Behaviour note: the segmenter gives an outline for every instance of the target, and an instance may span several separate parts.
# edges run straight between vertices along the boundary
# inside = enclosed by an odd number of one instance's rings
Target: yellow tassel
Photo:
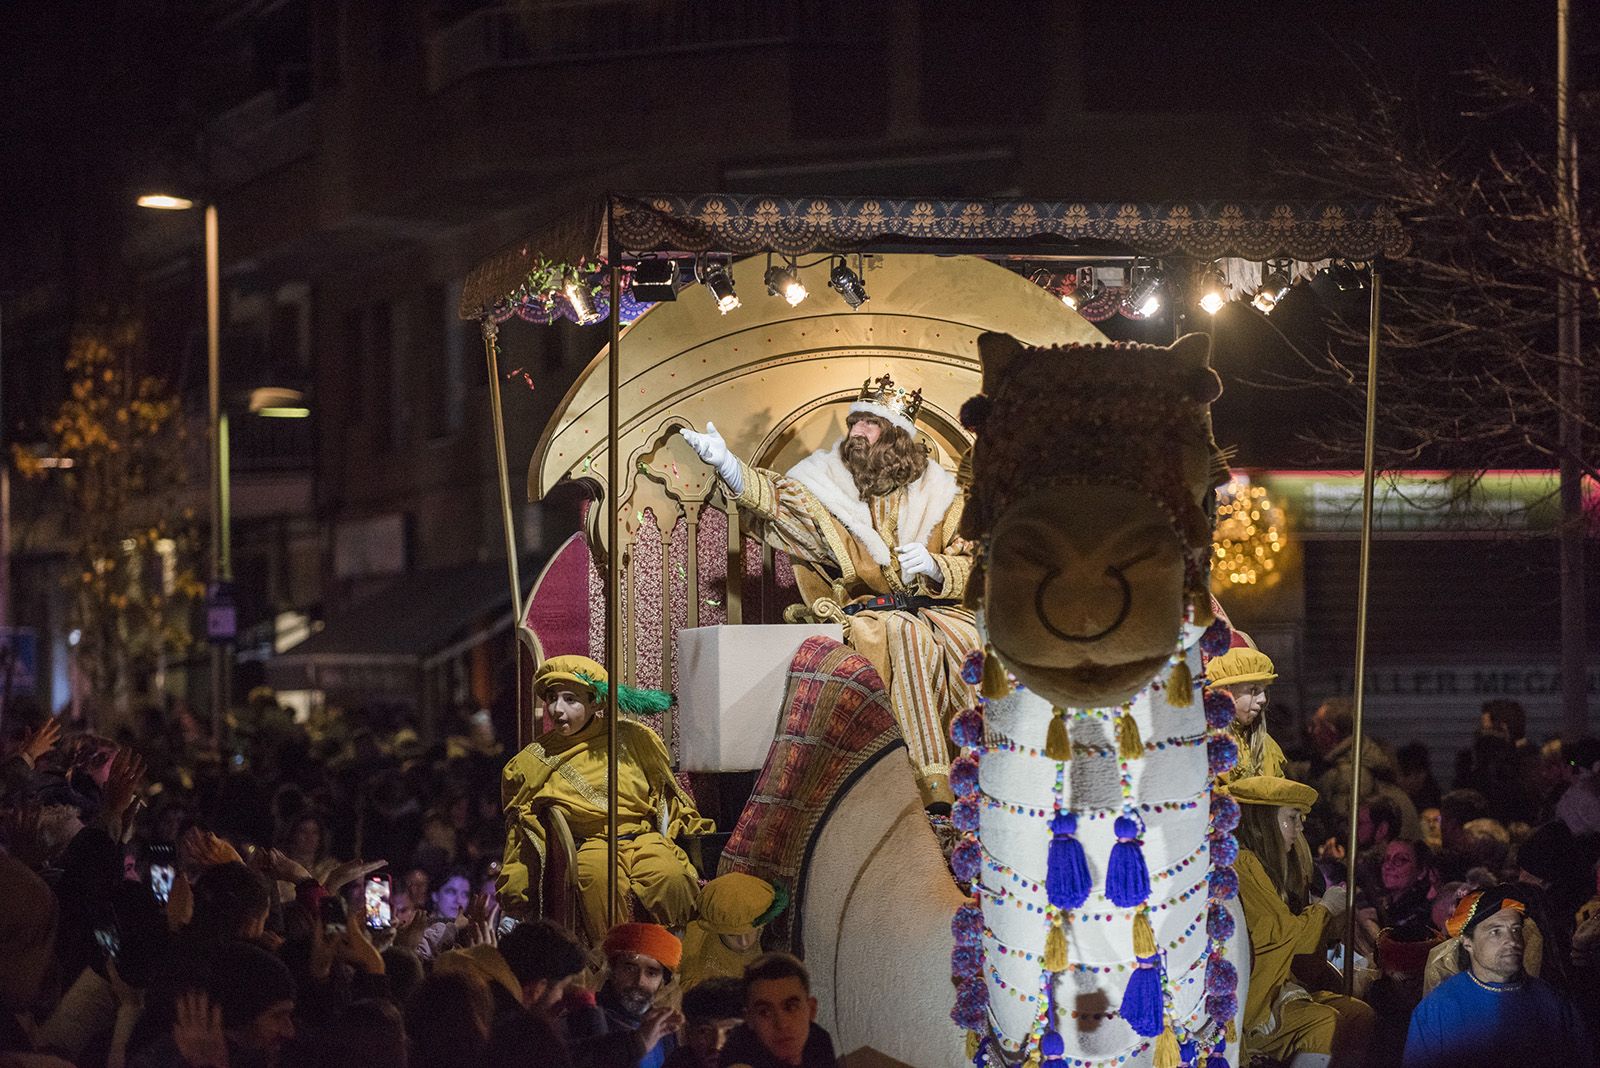
[[[1224,1033],[1226,1041],[1231,1045],[1237,1044],[1237,1035],[1235,1023],[1233,1019],[1229,1019],[1226,1023]]]
[[[980,1040],[979,1035],[975,1032],[968,1031],[966,1039],[966,1058],[969,1062],[976,1056]]]
[[[1201,627],[1207,627],[1216,619],[1211,607],[1212,601],[1209,591],[1203,586],[1199,586],[1190,592],[1193,620],[1194,624]]]
[[[1059,973],[1067,970],[1068,960],[1066,939],[1059,917],[1051,923],[1047,936],[1043,958],[1043,964],[1046,971],[1053,973]]]
[[[1130,712],[1125,709],[1120,716],[1118,723],[1119,757],[1124,761],[1139,759],[1144,755],[1144,745],[1136,723]]]
[[[1149,921],[1147,909],[1141,908],[1135,915],[1133,926],[1133,945],[1136,956],[1144,958],[1156,955],[1156,948],[1152,926]]]
[[[1185,656],[1182,656],[1174,667],[1167,685],[1167,700],[1169,705],[1176,708],[1187,708],[1193,704],[1193,679]]]
[[[992,647],[986,649],[980,688],[980,694],[986,698],[999,698],[1007,696],[1012,692],[1012,687],[1004,667]]]
[[[1065,714],[1060,709],[1056,709],[1049,724],[1044,750],[1045,754],[1049,759],[1060,762],[1070,761],[1071,757],[1071,749],[1069,733],[1066,724]]]
[[[1181,1068],[1182,1061],[1178,1042],[1169,1025],[1156,1040],[1153,1061],[1153,1068]]]

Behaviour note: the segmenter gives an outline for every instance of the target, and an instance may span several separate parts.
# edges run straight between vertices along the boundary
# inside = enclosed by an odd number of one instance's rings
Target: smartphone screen
[[[94,935],[97,943],[108,959],[114,959],[120,954],[120,938],[114,926],[95,928]]]
[[[168,900],[172,888],[175,872],[174,866],[170,864],[151,863],[149,870],[149,878],[151,890],[158,902],[165,904]]]
[[[391,883],[388,875],[377,874],[367,877],[365,884],[365,906],[367,927],[375,929],[385,929],[392,926],[391,898]]]

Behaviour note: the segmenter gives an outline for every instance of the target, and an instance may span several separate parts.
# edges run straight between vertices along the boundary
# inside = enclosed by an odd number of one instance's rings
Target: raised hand
[[[429,924],[429,917],[425,910],[417,909],[406,923],[396,930],[393,945],[414,951],[420,944]]]
[[[49,751],[58,743],[61,735],[61,728],[59,720],[52,716],[36,729],[27,733],[21,741],[19,752],[32,764]]]
[[[334,956],[360,972],[371,975],[384,974],[385,966],[381,955],[367,935],[364,923],[351,921],[347,926],[344,936],[332,944]]]
[[[174,876],[166,905],[166,914],[168,930],[177,931],[186,926],[192,919],[194,906],[193,889],[187,874],[179,870]]]
[[[337,894],[345,887],[356,880],[364,877],[384,867],[388,861],[382,860],[366,861],[355,860],[338,863],[323,880],[323,885],[330,893]]]
[[[679,433],[702,460],[709,465],[720,469],[729,458],[729,451],[725,441],[712,422],[708,421],[704,432],[697,432],[689,428],[680,428]]]
[[[144,760],[135,750],[121,746],[112,757],[103,794],[106,813],[119,820],[132,803],[142,782],[146,768]]]
[[[260,848],[253,851],[250,861],[251,866],[275,880],[298,885],[302,881],[311,878],[310,873],[303,866],[280,851],[272,848]]]
[[[233,846],[214,834],[192,826],[179,842],[179,853],[186,866],[192,869],[202,869],[229,863],[242,863],[242,859]]]
[[[657,1006],[650,1009],[645,1015],[638,1029],[638,1034],[643,1041],[646,1052],[651,1050],[668,1034],[675,1033],[684,1023],[683,1015],[669,1006]]]
[[[173,1035],[179,1054],[191,1068],[228,1068],[229,1060],[221,1009],[212,1003],[204,992],[191,990],[179,995],[175,1005]]]
[[[942,570],[925,545],[917,543],[908,543],[896,547],[902,582],[909,583],[919,576],[927,576],[936,585],[943,585],[944,577]]]

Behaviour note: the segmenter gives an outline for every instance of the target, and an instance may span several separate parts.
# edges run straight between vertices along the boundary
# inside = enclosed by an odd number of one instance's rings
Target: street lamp
[[[229,533],[229,477],[226,440],[227,428],[220,404],[220,280],[217,206],[209,200],[203,204],[204,222],[208,396],[208,440],[210,448],[210,542],[212,594],[220,593],[231,580],[231,547]],[[231,689],[231,634],[218,634],[211,644],[212,724],[213,736],[220,748],[228,694]],[[148,209],[172,211],[190,210],[196,206],[194,199],[163,193],[151,193],[138,196],[137,205]],[[212,605],[208,604],[208,632],[215,630],[211,626]]]

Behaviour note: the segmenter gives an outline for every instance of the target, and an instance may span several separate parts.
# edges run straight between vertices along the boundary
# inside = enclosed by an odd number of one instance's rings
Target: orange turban
[[[639,954],[655,960],[668,970],[675,972],[679,969],[682,956],[682,942],[665,927],[654,923],[631,922],[614,926],[603,941],[602,949],[608,959],[618,955]]]
[[[1447,932],[1453,937],[1464,936],[1470,937],[1477,924],[1505,909],[1511,909],[1519,913],[1525,913],[1525,903],[1513,895],[1512,889],[1507,887],[1496,887],[1490,889],[1469,894],[1460,901],[1446,925]]]

